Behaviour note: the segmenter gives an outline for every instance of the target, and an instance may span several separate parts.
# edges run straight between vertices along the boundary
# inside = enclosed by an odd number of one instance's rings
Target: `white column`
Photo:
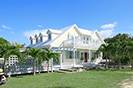
[[[60,54],[60,68],[62,68],[62,54]]]
[[[53,72],[53,58],[51,58],[51,72]]]
[[[89,48],[89,62],[91,62],[91,53]]]
[[[73,61],[73,65],[75,68],[75,51],[74,49],[74,54]]]

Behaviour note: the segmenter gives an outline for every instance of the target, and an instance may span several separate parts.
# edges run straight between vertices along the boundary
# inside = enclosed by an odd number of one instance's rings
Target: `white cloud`
[[[114,28],[116,27],[117,23],[118,22],[114,22],[114,23],[111,24],[111,23],[103,25],[102,24],[101,28],[104,29],[99,32],[102,37],[103,38],[112,37],[110,36],[114,35]]]
[[[1,28],[9,29],[13,29],[4,25],[0,25],[3,27]]]
[[[43,26],[42,25],[38,25],[38,27],[43,28]]]
[[[29,39],[31,35],[32,36],[35,36],[35,34],[39,34],[41,32],[45,32],[46,34],[47,29],[42,29],[44,30],[34,30],[26,31],[23,33],[25,37]]]
[[[111,36],[113,33],[114,29],[109,29],[107,30],[102,30],[99,32],[102,37],[102,38],[106,38]]]
[[[109,24],[102,25],[101,28],[104,29],[113,29],[117,24],[117,22],[112,23],[114,24],[109,23]]]
[[[14,32],[11,32],[11,34],[14,34]]]

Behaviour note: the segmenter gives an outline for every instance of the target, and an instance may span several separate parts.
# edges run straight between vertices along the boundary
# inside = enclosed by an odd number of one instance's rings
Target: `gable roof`
[[[72,25],[67,27],[66,27],[59,30],[60,32],[61,30],[61,34],[59,36],[52,40],[48,40],[44,42],[37,43],[32,45],[26,46],[29,47],[42,47],[48,45],[49,45],[57,39],[62,35],[74,25]],[[53,31],[53,30],[52,29],[52,31]]]
[[[46,33],[48,34],[48,32],[55,33],[59,34],[63,32],[59,30],[49,29],[48,30]]]
[[[79,28],[78,28],[81,33],[82,34],[91,36],[92,34],[92,32],[91,31]]]
[[[54,39],[52,40],[48,40],[44,42],[37,43],[32,45],[26,46],[29,47],[40,47],[49,46],[53,43],[59,38],[62,36],[64,36],[62,35],[73,27],[76,27],[81,34],[91,36],[95,33],[97,32],[98,35],[100,39],[104,42],[100,35],[99,34],[97,30],[93,31],[86,30],[84,29],[78,28],[76,24],[69,26],[61,29],[59,30],[48,29],[47,33],[49,31],[53,33],[57,33],[60,35],[58,36]]]

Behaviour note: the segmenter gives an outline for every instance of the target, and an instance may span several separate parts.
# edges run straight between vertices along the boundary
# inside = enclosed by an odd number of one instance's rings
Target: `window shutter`
[[[66,59],[69,59],[69,51],[65,51],[66,53]]]
[[[76,59],[79,59],[79,51],[76,51]]]

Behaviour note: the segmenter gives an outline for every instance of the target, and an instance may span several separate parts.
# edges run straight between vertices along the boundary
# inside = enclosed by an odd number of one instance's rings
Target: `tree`
[[[35,77],[36,73],[36,65],[35,67],[36,63],[36,59],[39,58],[39,54],[41,50],[40,49],[30,48],[28,51],[28,55],[32,56],[33,58],[33,65],[34,63],[33,68],[33,74]]]
[[[59,61],[59,54],[57,53],[50,52],[52,51],[47,48],[43,48],[46,53],[45,55],[44,53],[45,60],[46,60],[48,65],[47,68],[47,73],[49,73],[49,63],[50,59],[52,59],[53,58],[57,64]]]
[[[133,41],[129,41],[127,44],[127,51],[128,55],[130,58],[130,62],[132,67],[131,68],[133,71]]]
[[[39,54],[39,59],[38,57],[39,65],[39,75],[40,73],[40,67],[42,62],[45,61],[46,61],[46,55],[47,57],[46,53],[47,54],[45,51],[41,51]]]
[[[13,45],[11,45],[8,43],[2,43],[4,44],[0,44],[0,54],[2,58],[3,56],[4,60],[3,67],[3,71],[4,71],[6,60],[7,62],[7,57],[8,59],[10,55],[17,55],[19,59],[22,59],[21,53],[19,52],[19,48]]]
[[[103,52],[106,58],[105,66],[107,70],[108,68],[107,56],[108,54],[108,45],[106,44],[102,44],[96,52],[98,54],[101,52]]]
[[[122,58],[125,54],[126,49],[126,45],[125,41],[123,41],[121,42],[115,43],[115,47],[117,50],[116,49],[116,54],[118,58],[118,69],[121,69],[121,60]]]

